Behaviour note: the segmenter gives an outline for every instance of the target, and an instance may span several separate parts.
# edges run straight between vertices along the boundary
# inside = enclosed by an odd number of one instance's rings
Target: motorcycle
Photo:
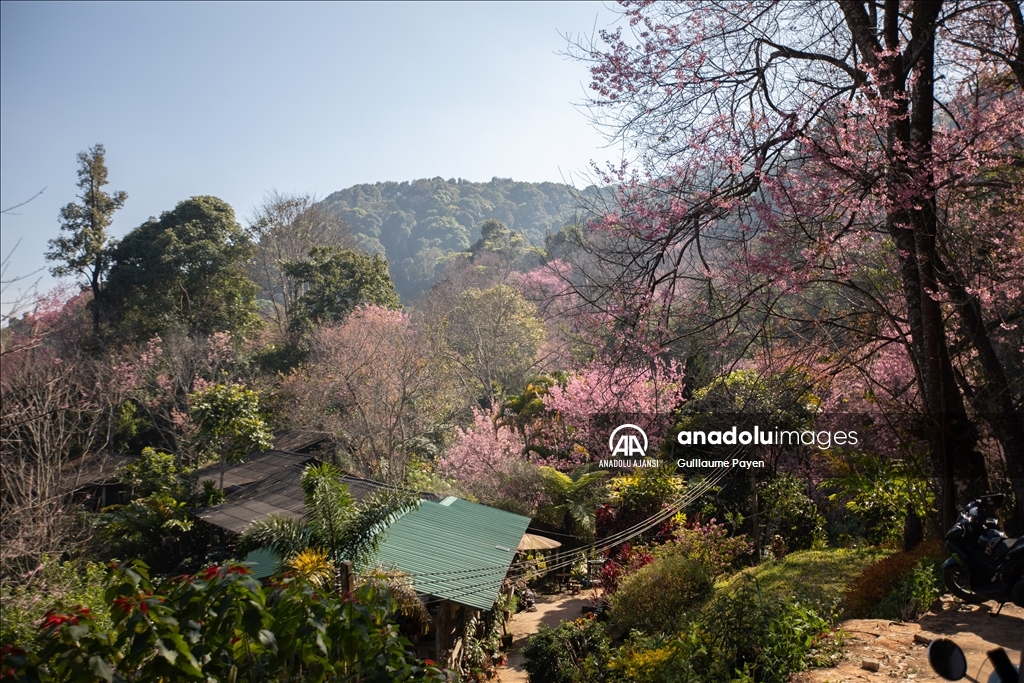
[[[956,681],[965,678],[976,683],[978,680],[968,675],[968,665],[964,652],[954,641],[944,638],[940,638],[929,643],[927,654],[932,669],[941,677],[947,680]],[[1011,662],[1006,651],[1002,648],[996,648],[987,653],[994,668],[988,679],[988,683],[1020,683],[1023,679],[1020,674],[1020,670]]]
[[[1008,601],[1024,608],[1024,537],[1016,539],[1009,538],[1000,530],[996,512],[1005,500],[1004,494],[989,494],[971,501],[965,508],[961,508],[958,520],[946,533],[945,544],[951,555],[942,566],[943,581],[950,593],[968,603],[980,603],[990,600],[998,601],[1001,607]]]

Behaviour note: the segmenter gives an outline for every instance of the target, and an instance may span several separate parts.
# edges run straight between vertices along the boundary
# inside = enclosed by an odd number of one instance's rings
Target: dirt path
[[[535,634],[541,623],[553,628],[563,621],[576,619],[583,616],[582,607],[593,603],[590,593],[582,593],[578,595],[537,596],[537,612],[521,612],[515,615],[508,624],[508,632],[513,635],[513,643],[506,666],[498,668],[498,682],[503,683],[528,683],[528,678],[524,668],[522,650],[531,635]]]
[[[992,671],[985,652],[996,647],[1005,647],[1015,665],[1019,663],[1024,639],[1024,609],[1007,604],[997,618],[992,616],[997,606],[993,603],[977,606],[965,605],[946,596],[937,608],[923,617],[919,623],[901,623],[875,619],[847,620],[840,624],[847,635],[844,660],[835,667],[801,672],[791,677],[790,683],[854,683],[891,681],[896,680],[911,683],[936,683],[943,681],[930,669],[926,654],[927,642],[938,637],[952,638],[964,649],[969,667],[969,675],[984,683]],[[514,638],[506,666],[498,668],[499,683],[529,683],[523,665],[522,649],[541,623],[555,628],[561,621],[580,618],[583,605],[593,604],[590,595],[539,596],[536,612],[522,612],[514,616],[507,627]],[[872,672],[862,667],[865,660],[878,661],[878,671]]]
[[[943,681],[930,669],[925,652],[929,641],[938,637],[952,638],[964,649],[967,658],[970,676],[984,683],[993,670],[985,652],[996,647],[1006,648],[1014,664],[1019,664],[1024,635],[1024,609],[1007,604],[997,618],[992,616],[997,606],[993,603],[977,606],[964,605],[947,596],[935,610],[927,614],[917,623],[899,623],[873,619],[844,621],[840,624],[847,635],[845,659],[836,667],[806,671],[793,676],[790,683],[859,683],[863,681],[899,680],[917,683]],[[871,672],[862,666],[866,659],[878,662],[878,672]]]

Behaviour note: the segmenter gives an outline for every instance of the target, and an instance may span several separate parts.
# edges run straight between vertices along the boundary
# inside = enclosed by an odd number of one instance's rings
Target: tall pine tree
[[[61,235],[49,242],[50,250],[45,254],[48,260],[60,262],[50,270],[55,277],[77,275],[86,277],[93,293],[92,318],[94,335],[99,336],[103,278],[110,265],[111,242],[107,235],[107,228],[111,225],[113,213],[124,205],[128,195],[122,190],[109,194],[101,189],[108,184],[104,145],[98,144],[77,155],[79,163],[78,186],[81,190],[78,203],[71,202],[60,210]]]

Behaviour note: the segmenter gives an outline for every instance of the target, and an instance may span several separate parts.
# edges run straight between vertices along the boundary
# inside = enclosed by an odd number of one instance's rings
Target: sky
[[[195,194],[219,196],[234,207],[242,223],[270,190],[323,195],[357,184],[441,176],[485,182],[493,177],[586,184],[589,165],[619,158],[577,105],[586,100],[587,65],[566,57],[567,35],[575,36],[615,25],[618,16],[604,3],[240,3],[74,3],[2,2],[0,15],[0,207],[7,209],[45,189],[42,195],[2,218],[2,255],[9,259],[3,280],[32,274],[4,291],[5,313],[21,286],[36,281],[44,292],[55,284],[42,253],[59,231],[58,209],[76,198],[76,154],[100,142],[106,147],[110,191],[125,190],[129,200],[114,218],[111,235],[117,237]]]

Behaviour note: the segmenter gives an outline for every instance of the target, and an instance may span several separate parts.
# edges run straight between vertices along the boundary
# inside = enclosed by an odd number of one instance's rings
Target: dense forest
[[[566,223],[585,223],[601,193],[595,185],[580,191],[567,185],[547,182],[534,183],[498,178],[483,183],[435,177],[407,182],[392,182],[359,185],[332,193],[322,201],[353,230],[360,248],[372,254],[377,253],[388,260],[392,277],[404,301],[410,299],[433,283],[438,266],[454,252],[466,251],[480,236],[480,226],[487,220],[497,220],[520,234],[532,245],[543,246],[546,238],[558,232]]]

